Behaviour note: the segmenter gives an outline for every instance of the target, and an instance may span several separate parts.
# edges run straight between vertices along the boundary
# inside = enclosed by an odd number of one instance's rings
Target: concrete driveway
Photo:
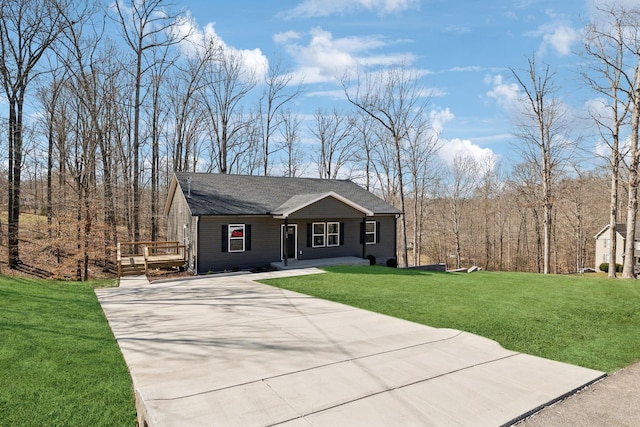
[[[141,426],[426,426],[496,426],[508,424],[603,377],[604,373],[505,350],[493,341],[471,334],[449,329],[438,329],[267,286],[253,281],[275,276],[320,273],[314,269],[296,271],[177,280],[173,282],[149,284],[145,278],[123,281],[122,287],[95,290],[131,372],[136,396],[139,420]]]

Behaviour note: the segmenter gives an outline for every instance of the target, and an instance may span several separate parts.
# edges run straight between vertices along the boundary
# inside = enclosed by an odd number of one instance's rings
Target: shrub
[[[386,265],[389,267],[393,268],[397,268],[398,264],[396,258],[391,258],[387,260]]]
[[[609,271],[609,264],[608,262],[604,262],[599,265],[599,269],[602,271],[607,272]],[[623,265],[621,264],[615,263],[616,272],[622,272],[623,270]]]
[[[367,255],[366,257],[369,261],[371,266],[372,265],[376,265],[377,261],[375,256],[373,255]]]

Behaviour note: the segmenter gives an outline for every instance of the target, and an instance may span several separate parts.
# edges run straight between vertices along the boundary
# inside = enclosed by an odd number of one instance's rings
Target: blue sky
[[[248,67],[259,67],[282,59],[303,83],[304,94],[297,101],[300,112],[311,114],[320,106],[342,105],[339,96],[341,89],[336,78],[349,68],[359,67],[363,69],[403,63],[423,74],[422,83],[432,94],[430,110],[443,143],[442,157],[446,160],[461,151],[479,156],[495,156],[507,162],[517,160],[517,152],[512,145],[514,128],[509,115],[517,90],[510,69],[525,70],[529,56],[535,53],[538,62],[548,63],[556,70],[559,93],[578,113],[593,94],[585,89],[579,75],[581,32],[593,12],[592,0],[515,0],[511,1],[445,0],[305,0],[259,1],[243,0],[206,2],[191,0],[178,4],[190,11],[196,34],[213,33],[229,48],[242,52]],[[623,0],[629,5],[634,0]]]

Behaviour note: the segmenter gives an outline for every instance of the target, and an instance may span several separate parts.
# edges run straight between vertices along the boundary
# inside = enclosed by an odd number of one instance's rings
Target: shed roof
[[[191,214],[195,216],[218,215],[287,215],[326,197],[333,197],[361,211],[364,215],[379,214],[401,214],[399,210],[375,195],[349,180],[335,180],[323,179],[220,174],[175,172],[175,191],[182,191],[186,198]],[[174,195],[170,192],[169,198]]]

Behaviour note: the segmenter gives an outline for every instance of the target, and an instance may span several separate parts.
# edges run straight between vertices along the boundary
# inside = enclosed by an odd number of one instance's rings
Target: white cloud
[[[279,16],[285,19],[319,17],[324,17],[336,14],[343,14],[348,12],[366,10],[370,12],[375,12],[379,15],[385,15],[393,13],[397,13],[412,9],[419,9],[420,4],[420,0],[304,0],[292,9],[280,13]]]
[[[477,72],[482,70],[482,68],[478,66],[456,66],[451,68],[447,71],[454,72]]]
[[[305,95],[308,97],[321,97],[336,100],[345,100],[345,92],[342,90],[326,90],[324,91],[317,91],[307,92]]]
[[[561,55],[568,55],[571,51],[571,47],[574,42],[578,40],[580,34],[574,29],[565,25],[559,25],[552,29],[550,33],[544,34],[543,39],[543,48],[547,45],[551,46]]]
[[[542,42],[538,52],[541,56],[546,52],[549,47],[553,48],[559,55],[564,56],[570,54],[572,45],[580,40],[580,32],[572,27],[565,18],[559,15],[555,14],[553,10],[547,10],[546,14],[551,18],[551,22],[540,25],[536,30],[525,33],[525,35],[532,37],[542,37]]]
[[[465,34],[470,32],[471,30],[469,27],[452,24],[447,26],[444,30],[445,32],[455,34]]]
[[[290,31],[274,34],[273,39],[274,43],[279,44],[285,44],[290,42],[293,40],[297,40],[301,38],[301,36],[298,32],[291,30]]]
[[[363,67],[390,66],[415,62],[415,57],[411,54],[396,53],[388,54],[370,54],[371,51],[389,46],[393,43],[380,36],[373,36],[334,38],[331,32],[315,27],[308,32],[308,43],[300,42],[304,37],[298,33],[289,32],[280,34],[273,39],[283,46],[296,64],[295,81],[309,83],[314,83],[334,81],[348,71]]]
[[[438,152],[439,156],[447,166],[450,166],[457,155],[461,155],[474,158],[479,164],[497,164],[498,156],[489,148],[483,148],[473,143],[467,139],[454,138],[449,140],[443,140],[442,147]]]
[[[445,123],[449,122],[455,118],[455,115],[451,112],[448,107],[444,109],[433,110],[429,112],[429,117],[433,131],[438,134],[442,133]]]
[[[508,110],[518,104],[519,94],[519,86],[515,83],[505,83],[502,75],[497,75],[493,76],[487,75],[484,80],[486,84],[490,84],[493,88],[485,94],[488,96],[496,100],[499,105]]]
[[[227,44],[215,31],[215,23],[211,22],[207,23],[203,28],[199,27],[195,19],[191,14],[187,14],[182,20],[180,20],[174,30],[178,36],[185,39],[180,43],[180,49],[185,56],[193,56],[201,52],[210,43],[220,46],[227,53],[241,58],[245,76],[253,76],[258,81],[262,81],[269,67],[268,60],[259,48],[251,49],[238,49]]]

